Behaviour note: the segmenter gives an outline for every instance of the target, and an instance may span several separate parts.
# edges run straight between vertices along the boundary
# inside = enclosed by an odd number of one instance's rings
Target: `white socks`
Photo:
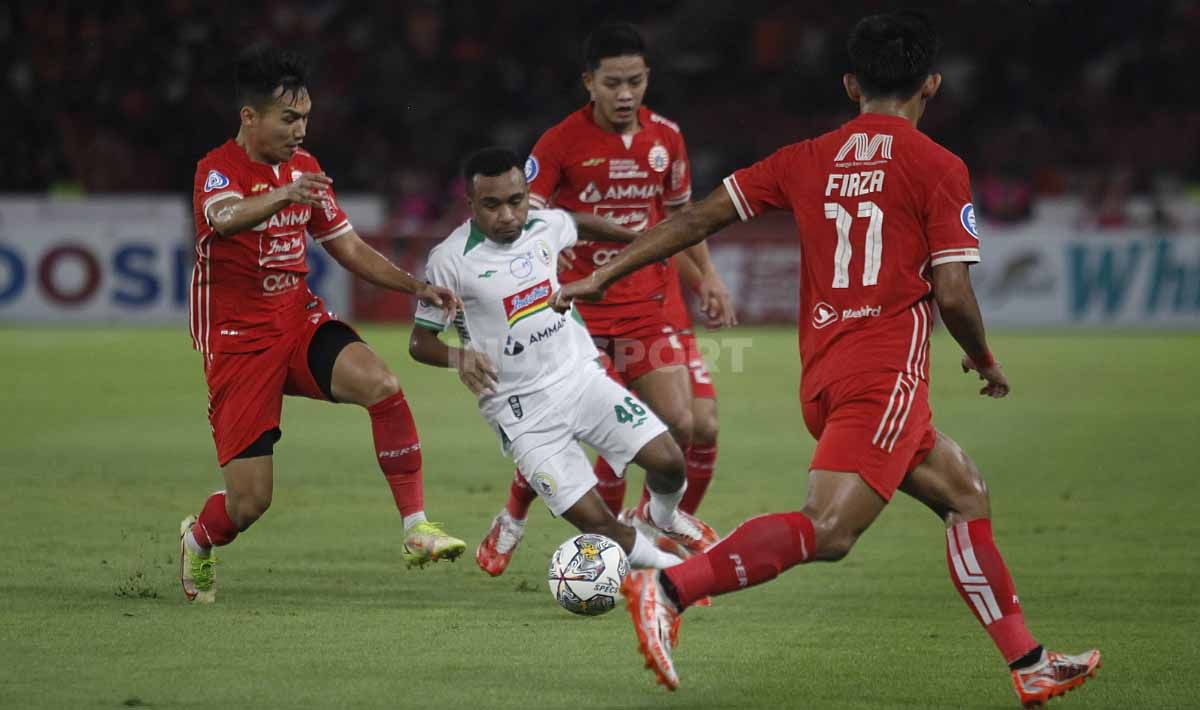
[[[627,556],[631,566],[635,568],[665,568],[680,564],[683,560],[676,556],[659,549],[646,537],[640,532],[636,532],[636,537],[632,551]]]
[[[190,551],[202,557],[208,557],[211,553],[211,548],[206,548],[200,545],[194,536],[193,532],[189,530],[184,537],[184,544]]]
[[[403,524],[406,533],[414,526],[422,522],[427,522],[426,514],[422,511],[408,515],[403,516]]]
[[[651,520],[658,527],[668,529],[672,527],[675,514],[687,488],[686,479],[680,489],[672,493],[657,493],[650,489],[649,513]]]

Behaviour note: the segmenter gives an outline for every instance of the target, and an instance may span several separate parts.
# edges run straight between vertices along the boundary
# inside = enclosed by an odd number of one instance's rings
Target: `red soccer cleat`
[[[1069,655],[1044,650],[1042,660],[1031,667],[1012,671],[1012,678],[1015,689],[1022,706],[1026,708],[1043,707],[1050,699],[1064,694],[1082,685],[1086,680],[1095,676],[1096,670],[1101,664],[1101,653],[1097,650],[1090,650],[1077,655]]]
[[[493,520],[490,530],[477,548],[475,558],[479,567],[489,575],[495,577],[501,575],[507,567],[516,548],[522,539],[524,531],[524,521],[516,522],[506,510],[502,510]]]
[[[640,651],[644,658],[646,667],[654,671],[657,682],[662,684],[669,690],[673,691],[679,687],[680,682],[675,670],[671,653],[678,636],[680,616],[670,601],[666,599],[658,582],[658,570],[632,570],[622,585],[621,590],[634,625]]]

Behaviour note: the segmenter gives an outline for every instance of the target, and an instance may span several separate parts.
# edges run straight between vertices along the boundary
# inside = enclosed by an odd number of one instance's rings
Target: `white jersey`
[[[468,220],[430,252],[425,279],[433,284],[452,289],[465,304],[454,323],[464,347],[487,354],[500,373],[494,395],[479,399],[481,413],[511,436],[540,417],[537,404],[555,398],[550,390],[594,363],[599,352],[575,311],[560,315],[549,307],[550,294],[558,290],[557,259],[559,252],[577,243],[577,230],[572,216],[561,210],[530,210],[522,234],[508,245],[490,240]],[[422,302],[416,312],[417,325],[439,332],[449,326],[441,309]]]

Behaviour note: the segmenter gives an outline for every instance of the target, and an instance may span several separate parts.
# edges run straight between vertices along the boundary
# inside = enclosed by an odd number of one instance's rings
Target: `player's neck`
[[[906,119],[916,128],[923,112],[924,104],[918,97],[907,100],[901,100],[892,98],[864,99],[860,101],[860,114],[876,114],[893,116]]]
[[[245,151],[247,155],[252,161],[262,163],[271,166],[277,164],[264,156],[253,149],[251,142],[247,138],[240,129],[234,141]]]
[[[599,127],[606,132],[613,133],[620,135],[632,135],[637,133],[641,127],[637,116],[637,112],[634,113],[634,119],[630,123],[621,125],[613,124],[605,118],[597,105],[592,103],[592,115],[594,123]]]

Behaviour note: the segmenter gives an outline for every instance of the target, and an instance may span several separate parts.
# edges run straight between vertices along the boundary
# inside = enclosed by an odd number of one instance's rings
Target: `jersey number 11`
[[[857,217],[869,219],[866,235],[864,270],[862,280],[863,286],[872,286],[877,284],[882,255],[882,226],[884,214],[881,208],[871,201],[864,201],[857,204]],[[827,219],[835,220],[838,241],[834,259],[834,269],[833,288],[848,288],[850,283],[849,278],[849,268],[852,252],[850,240],[850,231],[854,217],[838,203],[824,203],[824,211]]]

